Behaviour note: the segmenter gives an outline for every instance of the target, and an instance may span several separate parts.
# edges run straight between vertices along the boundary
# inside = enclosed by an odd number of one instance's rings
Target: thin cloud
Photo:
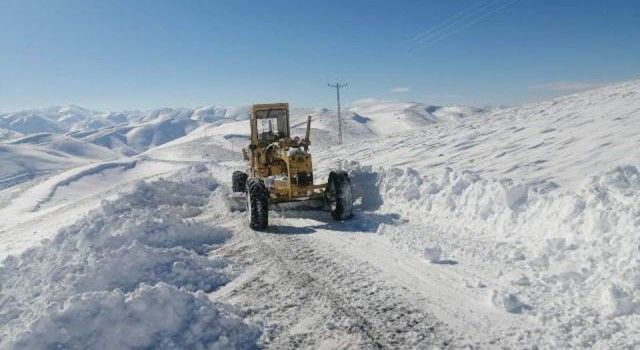
[[[395,87],[389,90],[389,91],[393,93],[405,93],[410,91],[411,89],[408,87]]]
[[[531,89],[541,89],[553,91],[559,91],[563,92],[574,91],[579,91],[597,88],[605,86],[611,84],[607,82],[587,82],[565,81],[558,81],[556,82],[550,82],[548,83],[530,86]]]

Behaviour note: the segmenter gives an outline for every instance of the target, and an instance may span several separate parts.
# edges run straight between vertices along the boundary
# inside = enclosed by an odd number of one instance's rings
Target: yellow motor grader
[[[320,202],[336,220],[344,220],[351,217],[353,204],[350,180],[347,173],[339,170],[330,172],[327,183],[314,185],[314,179],[311,154],[309,152],[311,115],[307,120],[305,137],[301,138],[297,136],[292,138],[290,134],[289,111],[289,103],[275,103],[271,104],[255,104],[252,108],[250,120],[250,145],[242,150],[246,164],[246,171],[235,171],[232,175],[233,196],[236,200],[240,198],[246,201],[246,209],[250,227],[256,230],[264,230],[268,225],[268,213],[270,205],[275,205],[294,202]]]

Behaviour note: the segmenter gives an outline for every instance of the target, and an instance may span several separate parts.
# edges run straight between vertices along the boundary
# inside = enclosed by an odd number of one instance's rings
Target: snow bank
[[[604,340],[607,345],[628,344],[640,336],[629,331],[640,326],[640,237],[637,233],[640,225],[640,172],[636,166],[622,166],[587,179],[577,192],[567,191],[551,181],[517,184],[510,180],[488,180],[471,171],[455,171],[446,167],[438,176],[425,176],[412,169],[380,169],[376,171],[353,162],[343,165],[354,179],[375,179],[375,183],[353,181],[354,192],[381,199],[381,210],[395,212],[409,222],[405,224],[381,224],[377,232],[387,236],[400,248],[422,255],[428,247],[441,247],[455,259],[469,260],[498,281],[491,299],[493,304],[510,312],[532,314],[556,332],[554,336],[563,341],[560,345],[595,345]],[[627,339],[617,344],[613,339],[624,333]]]
[[[140,348],[167,349],[201,349],[254,348],[257,331],[249,328],[236,316],[220,304],[211,303],[202,292],[194,294],[166,284],[161,283],[154,286],[142,285],[132,293],[126,294],[119,290],[95,292],[72,296],[59,308],[55,308],[31,324],[31,330],[22,334],[14,344],[16,348],[31,349],[60,348],[95,349],[136,349]]]
[[[246,324],[222,305],[209,301],[203,293],[212,291],[229,281],[230,277],[224,270],[226,261],[203,255],[231,236],[227,230],[202,224],[190,218],[200,214],[217,184],[194,166],[189,174],[175,175],[172,180],[159,180],[151,183],[139,182],[133,191],[107,202],[75,224],[62,230],[51,240],[18,256],[12,256],[4,260],[0,266],[0,348],[131,348],[150,347],[168,348],[251,347],[259,335],[256,329]]]

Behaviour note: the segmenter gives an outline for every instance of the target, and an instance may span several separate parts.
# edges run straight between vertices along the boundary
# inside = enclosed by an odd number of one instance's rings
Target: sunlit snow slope
[[[613,166],[637,163],[640,138],[640,124],[637,119],[640,108],[640,80],[625,83],[542,102],[501,110],[481,118],[468,118],[451,122],[434,124],[429,127],[412,130],[372,142],[354,142],[342,148],[334,148],[320,155],[324,162],[339,158],[357,160],[368,164],[388,166],[409,166],[421,172],[429,173],[447,167],[459,170],[474,170],[484,176],[494,178],[510,178],[517,181],[549,180],[575,189],[587,176],[608,170]]]

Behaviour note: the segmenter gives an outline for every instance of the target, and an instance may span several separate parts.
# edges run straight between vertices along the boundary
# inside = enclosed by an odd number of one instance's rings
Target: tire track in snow
[[[237,223],[235,243],[218,252],[245,265],[244,270],[253,270],[222,290],[222,297],[246,310],[253,318],[266,324],[263,338],[264,346],[278,348],[315,347],[326,345],[327,339],[338,339],[339,345],[335,343],[330,345],[334,347],[381,348],[405,348],[450,347],[454,336],[441,321],[412,304],[404,296],[405,291],[376,278],[379,273],[373,266],[342,255],[329,247],[315,247],[313,240],[303,234],[297,235],[278,233],[278,227],[274,226],[273,233],[249,231],[244,224]],[[263,305],[259,305],[261,300],[269,300]],[[306,329],[300,330],[301,324],[306,325]]]
[[[45,197],[38,201],[32,211],[37,211],[41,206],[51,200],[55,194],[58,188],[69,185],[74,182],[78,181],[84,177],[94,175],[109,169],[118,168],[122,168],[123,171],[129,170],[135,167],[138,161],[133,159],[133,161],[115,162],[102,163],[82,170],[56,182],[52,185]]]
[[[349,318],[358,321],[354,325],[365,337],[372,347],[379,349],[383,348],[383,344],[378,340],[376,336],[371,330],[372,326],[370,322],[356,310],[350,310],[342,306],[338,301],[344,301],[329,289],[322,287],[328,284],[325,280],[324,282],[307,272],[296,271],[292,269],[294,261],[290,260],[285,260],[284,256],[292,252],[285,252],[285,248],[281,245],[277,248],[273,245],[260,237],[260,232],[252,232],[263,247],[267,247],[272,252],[274,257],[285,270],[288,277],[297,280],[298,284],[311,287],[315,293],[318,293],[320,297],[325,297],[338,312]],[[293,260],[300,262],[308,262],[309,258],[312,260],[319,260],[311,249],[306,249],[296,255],[294,252]]]

